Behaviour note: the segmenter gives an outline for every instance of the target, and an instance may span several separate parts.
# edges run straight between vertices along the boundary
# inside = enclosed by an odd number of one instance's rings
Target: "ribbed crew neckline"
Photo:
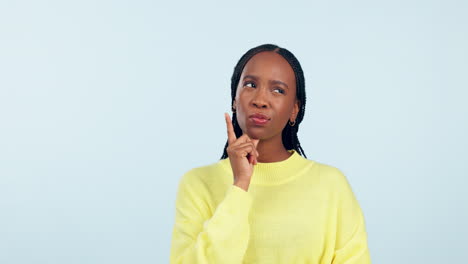
[[[314,162],[306,159],[298,154],[296,150],[292,149],[287,151],[293,155],[284,160],[276,162],[264,163],[258,162],[254,167],[252,178],[250,184],[259,185],[275,185],[284,183],[296,177],[299,173],[309,162]],[[232,173],[232,169],[228,158],[221,160],[222,165],[228,170]]]

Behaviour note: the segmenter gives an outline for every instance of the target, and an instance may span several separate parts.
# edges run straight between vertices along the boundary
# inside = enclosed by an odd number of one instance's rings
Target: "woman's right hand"
[[[225,113],[225,117],[227,128],[228,141],[228,145],[226,150],[230,161],[233,172],[234,180],[234,185],[238,186],[247,191],[248,189],[253,171],[253,166],[257,164],[257,158],[259,154],[256,148],[260,139],[251,139],[247,134],[243,134],[241,137],[237,138],[229,114]]]

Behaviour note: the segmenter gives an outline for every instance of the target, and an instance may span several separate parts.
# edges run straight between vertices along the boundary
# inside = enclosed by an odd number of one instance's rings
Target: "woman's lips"
[[[268,116],[262,113],[258,112],[258,113],[253,114],[249,116],[249,119],[256,125],[265,125],[271,119]]]
[[[255,123],[257,125],[264,125],[270,120],[268,119],[261,118],[255,117],[250,117],[250,120],[252,120],[254,124]]]
[[[270,121],[270,118],[266,115],[262,113],[256,113],[254,114],[249,116],[249,119],[256,125],[264,125]]]

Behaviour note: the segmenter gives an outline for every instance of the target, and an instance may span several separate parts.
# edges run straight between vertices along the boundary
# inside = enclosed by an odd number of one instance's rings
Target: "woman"
[[[211,165],[195,168],[185,173],[180,181],[176,201],[176,212],[171,244],[170,263],[365,263],[370,263],[364,217],[362,211],[344,174],[337,168],[307,159],[297,137],[298,128],[304,116],[305,104],[305,87],[302,69],[298,61],[292,53],[275,45],[266,44],[251,49],[241,57],[235,68],[231,81],[231,89],[233,118],[225,114],[228,138],[221,160]]]

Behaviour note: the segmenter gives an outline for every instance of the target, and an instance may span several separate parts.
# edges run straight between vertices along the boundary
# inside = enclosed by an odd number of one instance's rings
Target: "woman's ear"
[[[236,100],[234,99],[232,106],[232,111],[235,112],[236,112],[236,107],[237,109],[236,104]]]
[[[292,111],[290,120],[293,121],[295,121],[297,116],[299,112],[300,104],[300,102],[297,98],[293,107],[293,111]]]

